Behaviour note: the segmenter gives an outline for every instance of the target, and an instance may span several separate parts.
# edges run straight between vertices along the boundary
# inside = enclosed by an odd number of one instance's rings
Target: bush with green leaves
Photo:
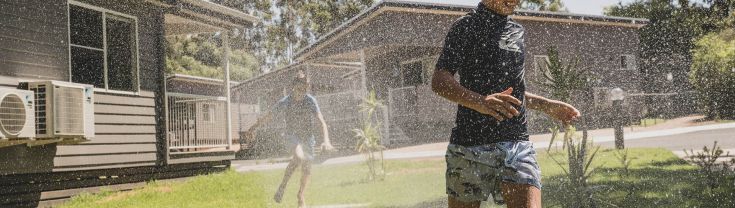
[[[685,151],[687,157],[691,162],[700,167],[700,170],[707,186],[711,189],[715,189],[721,186],[725,183],[729,183],[728,176],[732,176],[732,170],[735,166],[735,159],[728,161],[720,161],[720,158],[725,158],[730,156],[730,153],[722,150],[715,141],[712,147],[703,147],[702,151],[695,152],[694,150]]]
[[[696,46],[693,52],[693,62],[690,74],[690,81],[698,93],[699,97],[700,103],[708,117],[718,119],[735,119],[735,29],[727,29],[717,33],[712,33],[704,36],[696,42]]]

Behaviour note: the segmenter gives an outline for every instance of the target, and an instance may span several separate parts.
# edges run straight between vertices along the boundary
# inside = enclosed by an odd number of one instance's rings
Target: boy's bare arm
[[[525,95],[527,100],[527,108],[537,110],[545,113],[553,118],[562,122],[565,124],[568,124],[577,120],[581,115],[581,114],[576,108],[569,104],[560,101],[554,100],[549,99],[526,91]]]
[[[329,139],[328,127],[323,117],[323,115],[322,113],[318,111],[317,113],[317,117],[321,124],[321,129],[323,136],[323,142],[321,146],[323,148],[326,150],[333,150],[334,148],[331,144],[330,137]]]
[[[526,92],[525,95],[527,102],[527,107],[530,109],[545,112],[549,106],[550,99],[528,92]]]
[[[454,79],[454,75],[450,72],[445,70],[436,70],[432,79],[432,90],[439,95],[451,101],[484,114],[492,116],[500,121],[519,115],[519,112],[511,104],[519,105],[523,104],[519,100],[510,95],[509,92],[500,93],[484,96],[470,90],[462,86]]]

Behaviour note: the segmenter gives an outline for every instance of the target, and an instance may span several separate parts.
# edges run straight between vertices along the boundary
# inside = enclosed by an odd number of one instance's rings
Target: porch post
[[[307,79],[311,81],[311,71],[310,62],[309,64],[308,62],[304,64],[304,70],[303,70],[305,75]]]
[[[222,42],[224,49],[223,65],[224,71],[224,89],[226,100],[226,132],[225,136],[227,140],[227,150],[232,150],[232,125],[231,104],[231,100],[230,77],[230,62],[229,58],[231,51],[229,43],[229,31],[225,31],[222,35]]]
[[[360,58],[361,68],[361,77],[363,96],[365,96],[368,94],[367,87],[367,74],[366,69],[367,67],[365,55],[365,50],[363,49],[361,49],[359,54]]]

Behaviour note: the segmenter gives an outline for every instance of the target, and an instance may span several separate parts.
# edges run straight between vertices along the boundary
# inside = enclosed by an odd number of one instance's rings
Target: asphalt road
[[[657,148],[655,147],[665,148],[674,151],[679,151],[692,149],[696,150],[700,150],[706,145],[711,147],[716,140],[722,149],[735,149],[735,129],[730,129],[707,130],[682,134],[657,137],[645,138],[625,141],[625,147],[642,147]],[[614,142],[601,142],[600,145],[604,147],[614,147]]]

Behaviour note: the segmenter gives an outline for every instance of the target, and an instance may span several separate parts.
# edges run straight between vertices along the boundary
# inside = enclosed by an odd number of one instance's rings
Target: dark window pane
[[[96,87],[100,88],[104,88],[104,67],[103,52],[99,51],[76,47],[71,47],[71,55],[72,81],[76,83],[81,83],[94,85]]]
[[[137,91],[137,68],[135,40],[135,27],[131,20],[123,19],[120,17],[112,16],[108,15],[107,22],[107,45],[108,49],[107,53],[108,67],[108,87],[113,90],[130,91]]]
[[[83,8],[78,6],[69,5],[70,31],[71,44],[79,45],[101,49],[103,48],[102,16],[101,12]]]
[[[416,86],[422,84],[422,63],[420,62],[415,62],[404,65],[403,74],[404,82],[404,86]]]

